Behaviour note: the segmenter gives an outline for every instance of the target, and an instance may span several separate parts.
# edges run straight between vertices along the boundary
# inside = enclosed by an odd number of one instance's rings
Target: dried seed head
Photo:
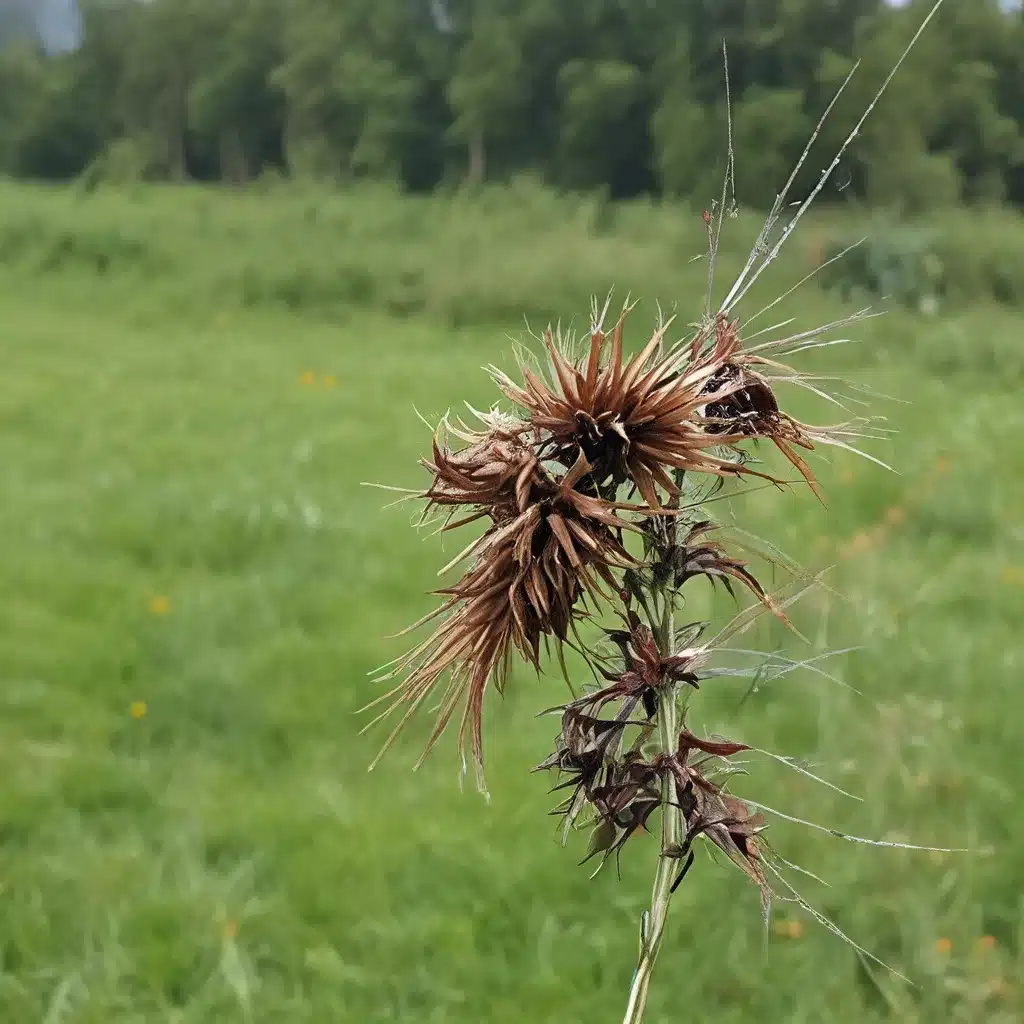
[[[664,338],[671,320],[656,331],[643,350],[626,360],[623,353],[623,334],[627,307],[608,336],[598,324],[592,331],[588,354],[575,360],[570,353],[571,340],[545,332],[544,343],[553,368],[550,382],[522,363],[523,385],[518,385],[503,373],[493,371],[500,390],[521,409],[530,424],[546,442],[545,455],[569,465],[582,453],[592,466],[592,486],[607,497],[622,483],[631,481],[651,509],[661,509],[657,486],[671,496],[680,492],[670,473],[672,469],[732,476],[743,471],[733,460],[714,454],[713,450],[741,439],[743,435],[725,436],[708,433],[699,409],[707,402],[702,390],[716,367],[706,360],[694,362],[685,350],[665,351]]]
[[[706,429],[712,433],[739,433],[749,436],[762,436],[778,422],[781,416],[777,400],[767,380],[748,368],[746,369],[734,362],[721,364],[706,384],[703,393],[709,399],[703,410],[707,420]]]
[[[795,449],[814,450],[816,442],[831,442],[832,432],[845,430],[843,426],[824,428],[802,423],[781,410],[769,375],[759,370],[774,371],[792,380],[799,380],[799,376],[783,365],[743,351],[737,322],[720,315],[714,320],[712,331],[714,338],[708,357],[716,367],[701,389],[706,401],[702,411],[708,433],[734,437],[764,438],[770,440],[803,477],[816,495],[822,497],[819,485],[811,469]]]
[[[460,702],[465,702],[459,734],[460,745],[469,736],[478,776],[482,780],[482,716],[484,695],[492,680],[500,693],[506,683],[513,648],[539,671],[541,640],[567,641],[584,595],[599,596],[603,587],[617,592],[618,586],[611,570],[635,564],[618,537],[624,526],[609,503],[576,491],[572,485],[590,470],[584,459],[562,478],[555,480],[528,451],[505,437],[489,437],[455,456],[435,451],[434,483],[426,496],[436,504],[465,505],[477,510],[470,518],[489,517],[491,525],[463,554],[474,562],[457,583],[437,592],[448,599],[422,622],[442,619],[432,635],[402,658],[383,679],[406,673],[402,682],[378,701],[392,701],[382,718],[403,706],[406,711],[385,746],[449,671],[450,677],[427,748],[428,753],[448,724]]]

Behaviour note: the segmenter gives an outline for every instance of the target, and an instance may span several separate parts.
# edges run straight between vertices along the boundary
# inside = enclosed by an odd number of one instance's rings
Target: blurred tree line
[[[855,59],[863,64],[822,133],[821,155],[809,162],[806,185],[815,178],[920,21],[931,0],[895,7],[880,0],[154,0],[81,0],[85,40],[72,54],[48,55],[20,38],[0,51],[0,174],[47,179],[194,179],[242,182],[267,174],[331,180],[386,179],[418,191],[457,181],[501,180],[525,172],[565,188],[606,190],[614,198],[652,192],[686,196],[717,192],[727,148],[722,40],[728,41],[737,187],[744,204],[766,205]],[[913,210],[963,200],[1024,202],[1024,15],[1003,10],[998,0],[949,0],[839,169],[835,186],[856,197]]]

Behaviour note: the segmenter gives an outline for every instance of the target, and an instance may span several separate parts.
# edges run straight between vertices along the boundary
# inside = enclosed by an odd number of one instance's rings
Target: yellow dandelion
[[[311,371],[305,371],[300,378],[300,382],[303,386],[310,387],[315,387],[317,382],[317,376]]]
[[[136,700],[130,706],[130,714],[133,719],[140,720],[146,716],[148,709],[146,701]]]
[[[951,953],[952,949],[952,941],[947,937],[940,937],[936,943],[936,948],[937,952],[943,955],[947,955]]]
[[[324,386],[327,388],[335,388],[337,385],[337,378],[333,375],[326,375],[323,380]]]
[[[170,609],[170,604],[169,599],[165,596],[155,596],[150,599],[149,605],[150,611],[153,615],[162,616],[168,614]]]

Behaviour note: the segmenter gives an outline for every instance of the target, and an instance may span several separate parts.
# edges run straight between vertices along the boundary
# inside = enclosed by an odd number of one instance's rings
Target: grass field
[[[585,314],[587,293],[614,284],[696,315],[701,302],[700,221],[685,212],[626,208],[609,225],[584,205],[518,209],[514,196],[412,202],[372,192],[314,200],[192,192],[52,193],[0,188],[0,475],[0,1021],[108,1024],[135,1022],[612,1022],[620,1020],[653,871],[654,839],[631,841],[620,880],[576,866],[584,846],[558,847],[545,779],[527,771],[548,753],[554,727],[534,713],[559,701],[563,683],[519,672],[488,718],[490,804],[458,787],[452,739],[416,775],[409,772],[427,728],[421,721],[374,774],[364,771],[382,736],[359,736],[355,712],[374,692],[366,672],[400,651],[387,636],[426,612],[442,549],[361,480],[414,486],[429,433],[415,415],[492,401],[482,363],[504,359],[521,316]],[[693,724],[809,760],[865,801],[857,804],[765,765],[737,788],[760,801],[849,832],[975,851],[940,855],[858,847],[781,822],[770,830],[780,851],[832,882],[826,889],[808,879],[804,893],[852,936],[914,980],[916,989],[864,972],[850,948],[783,905],[765,944],[754,889],[738,874],[702,857],[678,895],[652,995],[650,1022],[1011,1022],[1024,1014],[1024,811],[1016,792],[1024,725],[1019,695],[1024,603],[1024,369],[1019,312],[983,306],[928,320],[897,312],[857,327],[862,344],[810,353],[805,365],[832,366],[902,401],[877,403],[900,436],[872,451],[894,464],[899,476],[845,455],[820,468],[828,509],[800,491],[750,502],[751,524],[813,569],[835,563],[831,581],[846,599],[810,596],[797,619],[815,647],[863,646],[832,666],[862,697],[809,674],[775,682],[741,705],[742,686],[704,687]],[[810,285],[787,305],[809,327],[842,311]],[[751,224],[741,219],[724,263],[734,267]],[[635,313],[636,342],[655,315],[650,302]],[[786,639],[766,624],[756,642],[768,650]],[[788,272],[803,274],[813,223]]]

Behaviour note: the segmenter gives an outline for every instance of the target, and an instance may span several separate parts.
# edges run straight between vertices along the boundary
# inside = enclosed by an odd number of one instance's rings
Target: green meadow
[[[643,342],[661,307],[679,309],[680,336],[702,308],[706,279],[700,213],[677,207],[562,198],[525,186],[461,197],[405,198],[383,191],[139,189],[50,191],[4,185],[0,203],[0,1021],[75,1024],[388,1021],[475,1024],[620,1021],[650,889],[657,840],[640,836],[593,881],[582,835],[559,847],[548,779],[529,770],[549,753],[556,725],[536,713],[562,700],[564,682],[519,670],[487,713],[490,802],[459,784],[453,735],[413,774],[430,717],[419,718],[374,773],[365,771],[386,733],[360,734],[359,708],[380,692],[367,673],[404,649],[392,635],[424,614],[455,542],[414,530],[415,509],[362,482],[418,487],[433,420],[466,401],[485,409],[496,397],[482,365],[509,365],[513,342],[559,318],[585,326],[591,293],[638,296],[629,344]],[[766,935],[755,890],[740,873],[703,854],[677,895],[651,998],[650,1022],[1013,1022],[1024,1014],[1024,811],[1016,790],[1024,741],[1024,704],[1017,693],[1024,657],[1024,356],[1020,312],[970,284],[969,254],[999,251],[1008,275],[1024,246],[1024,225],[1008,216],[959,213],[933,225],[965,265],[938,316],[897,309],[843,331],[857,342],[798,355],[798,366],[836,374],[888,396],[867,399],[897,434],[867,447],[894,472],[845,452],[815,463],[828,505],[803,489],[758,492],[736,505],[743,523],[828,580],[793,613],[807,643],[764,621],[744,644],[801,658],[856,647],[826,662],[838,683],[806,670],[760,685],[708,681],[692,704],[691,725],[809,761],[856,802],[762,758],[735,790],[794,816],[860,836],[970,851],[930,853],[860,846],[779,819],[768,834],[780,853],[829,882],[801,879],[806,898],[913,984],[865,968],[852,949],[791,905],[780,903]],[[747,315],[803,276],[830,237],[858,231],[856,212],[808,220],[743,307]],[[807,329],[857,308],[809,282],[756,323]],[[740,266],[758,225],[747,215],[727,223],[719,286]],[[827,423],[842,413],[798,392],[793,409]]]

